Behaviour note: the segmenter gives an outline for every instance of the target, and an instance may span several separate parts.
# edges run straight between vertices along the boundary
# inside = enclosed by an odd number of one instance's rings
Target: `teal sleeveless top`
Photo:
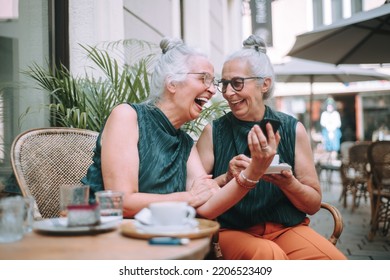
[[[261,179],[256,187],[250,191],[244,198],[218,218],[222,228],[241,229],[245,229],[260,223],[271,222],[282,224],[286,226],[292,226],[298,224],[305,218],[306,214],[297,209],[288,199],[278,187]],[[233,157],[239,154],[245,154],[250,157],[249,149],[247,145],[247,135],[252,127],[256,124],[260,124],[262,122],[254,122],[242,121],[237,119],[231,112],[212,122],[213,130],[214,162],[213,176],[216,177],[227,172],[228,168],[229,162]],[[277,112],[266,106],[265,114],[264,118],[271,118],[281,120],[281,125],[279,131],[281,138],[277,152],[280,157],[280,162],[288,163],[294,169],[294,157],[297,119],[281,112]]]
[[[186,166],[193,143],[193,139],[188,134],[181,130],[174,127],[161,110],[154,106],[143,104],[129,104],[135,109],[137,113],[139,133],[138,149],[139,159],[139,192],[162,194],[168,193],[185,191],[187,172]],[[99,135],[97,140],[93,158],[93,162],[89,168],[86,176],[82,179],[82,183],[90,186],[90,201],[93,202],[95,197],[94,193],[104,189],[101,167],[101,140],[102,130]]]

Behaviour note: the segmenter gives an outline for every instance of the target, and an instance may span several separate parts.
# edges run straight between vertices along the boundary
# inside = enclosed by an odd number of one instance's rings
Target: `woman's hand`
[[[291,170],[284,170],[279,174],[271,174],[265,175],[261,178],[264,180],[278,186],[283,186],[288,188],[288,186],[292,184],[295,178]]]
[[[245,155],[243,154],[241,154],[234,157],[230,160],[229,165],[228,171],[226,174],[226,183],[227,183],[235,177],[237,177],[241,171],[245,169],[249,166],[251,159]]]
[[[267,123],[266,127],[268,136],[268,140],[258,125],[256,125],[252,128],[248,134],[248,144],[251,155],[251,159],[250,163],[248,167],[245,171],[245,176],[253,180],[257,180],[261,178],[267,169],[270,165],[276,153],[278,145],[280,140],[280,136],[278,132],[274,134],[271,123]]]
[[[216,192],[220,189],[220,188],[216,182],[212,179],[212,175],[205,175],[196,179],[195,179],[189,191],[188,192],[190,193],[191,197],[189,204],[195,208],[203,204]]]

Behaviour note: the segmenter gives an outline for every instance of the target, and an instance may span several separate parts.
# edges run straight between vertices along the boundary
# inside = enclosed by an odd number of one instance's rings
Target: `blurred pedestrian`
[[[340,149],[341,129],[340,130],[341,124],[341,120],[339,112],[336,110],[336,106],[335,102],[333,98],[329,98],[325,101],[326,103],[326,110],[321,114],[320,123],[322,127],[322,133],[324,144],[325,150],[330,153],[330,159],[333,160],[337,159],[337,156]]]

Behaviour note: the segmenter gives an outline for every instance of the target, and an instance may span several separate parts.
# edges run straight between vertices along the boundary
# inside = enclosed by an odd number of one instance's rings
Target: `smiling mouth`
[[[235,105],[240,103],[245,99],[239,99],[241,100],[231,101],[229,102],[233,105]]]
[[[199,106],[203,107],[208,101],[208,99],[206,98],[201,97],[199,98],[195,98],[195,104],[196,102]]]

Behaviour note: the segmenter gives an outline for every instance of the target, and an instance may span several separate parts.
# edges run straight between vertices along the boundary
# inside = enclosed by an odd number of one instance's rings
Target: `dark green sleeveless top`
[[[290,226],[300,223],[304,218],[307,215],[296,208],[292,204],[278,187],[266,181],[260,180],[256,187],[250,191],[243,199],[218,218],[222,228],[244,229],[264,222],[272,222]],[[229,162],[233,157],[239,154],[245,154],[249,157],[249,149],[247,145],[247,135],[254,124],[259,124],[262,122],[250,122],[238,120],[231,112],[213,122],[213,135],[214,155],[215,161],[214,165],[213,176],[216,177],[227,172],[228,168]],[[280,132],[281,140],[277,150],[280,157],[280,162],[288,163],[294,170],[294,157],[297,120],[289,115],[271,110],[267,105],[264,118],[271,118],[281,120],[281,125],[278,131]]]
[[[186,179],[187,173],[186,166],[193,143],[193,139],[186,133],[180,129],[176,129],[161,111],[156,107],[150,105],[140,104],[129,104],[135,109],[137,113],[139,132],[138,151],[140,163],[139,166],[139,192],[162,194],[176,192],[185,191]],[[101,137],[103,129],[99,135],[94,152],[93,163],[89,168],[86,177],[82,178],[82,183],[90,185],[90,202],[94,201],[94,193],[104,189],[101,168]]]

